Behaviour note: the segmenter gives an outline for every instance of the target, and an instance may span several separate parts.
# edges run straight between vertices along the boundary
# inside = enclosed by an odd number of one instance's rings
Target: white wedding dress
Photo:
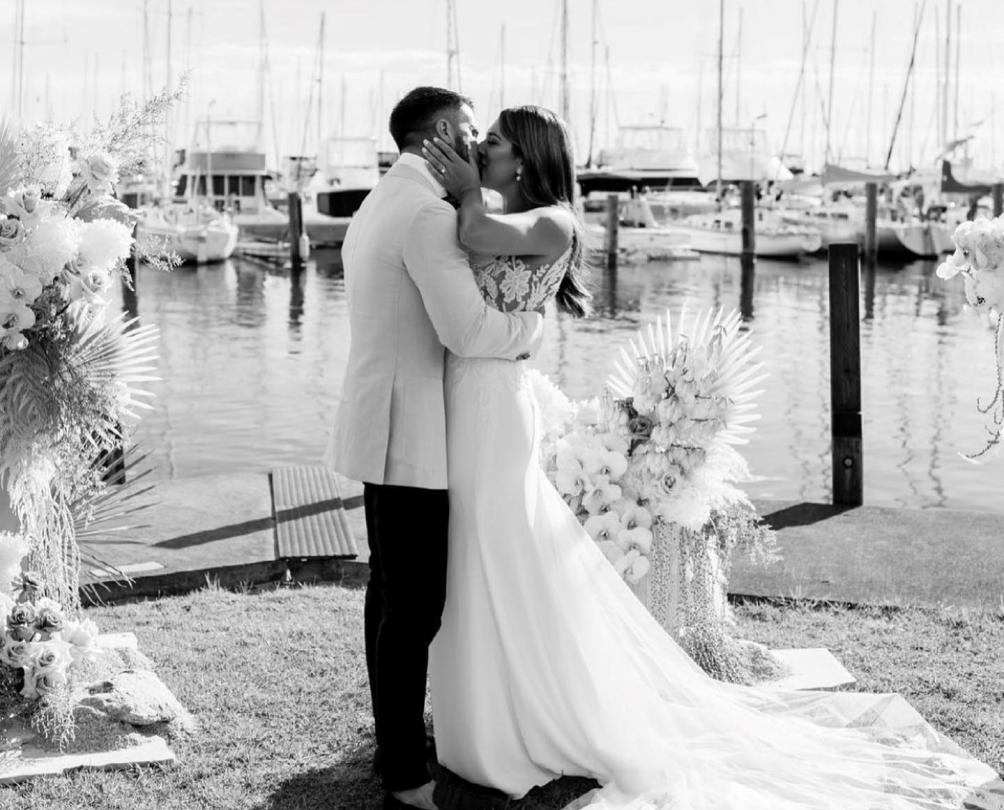
[[[431,648],[430,675],[438,757],[444,766],[470,782],[495,787],[515,797],[566,774],[593,777],[603,786],[588,800],[588,807],[623,810],[903,810],[959,808],[975,787],[995,780],[996,774],[932,728],[898,695],[784,691],[728,685],[709,678],[661,628],[620,578],[541,471],[538,459],[538,414],[523,362],[449,357],[446,379],[450,513],[447,597],[442,626]],[[501,310],[534,309],[555,294],[571,251],[551,265],[531,271],[516,259],[498,259],[475,269],[484,296]]]

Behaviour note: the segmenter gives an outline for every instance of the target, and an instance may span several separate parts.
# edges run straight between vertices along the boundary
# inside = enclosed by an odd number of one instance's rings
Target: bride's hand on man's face
[[[459,199],[466,192],[473,189],[480,189],[480,174],[477,163],[477,148],[474,144],[469,150],[469,160],[465,160],[448,144],[436,136],[433,140],[423,140],[422,153],[432,173],[440,182],[449,194]]]

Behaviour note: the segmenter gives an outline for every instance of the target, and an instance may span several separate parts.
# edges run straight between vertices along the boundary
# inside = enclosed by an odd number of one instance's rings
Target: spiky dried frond
[[[615,398],[624,399],[633,395],[640,374],[648,361],[658,358],[668,362],[686,348],[691,352],[687,361],[694,365],[694,372],[702,375],[702,381],[708,393],[725,398],[729,404],[721,439],[732,444],[740,444],[748,441],[744,437],[755,430],[748,424],[761,418],[753,412],[754,400],[762,391],[754,388],[764,380],[763,364],[756,360],[761,348],[753,345],[750,333],[741,331],[742,319],[736,310],[727,313],[722,309],[708,309],[690,318],[685,304],[675,322],[669,309],[653,323],[643,327],[621,352],[607,381],[607,387]]]
[[[0,125],[0,195],[4,194],[8,189],[16,187],[20,183],[21,175],[19,152],[16,138],[8,122],[2,121]]]

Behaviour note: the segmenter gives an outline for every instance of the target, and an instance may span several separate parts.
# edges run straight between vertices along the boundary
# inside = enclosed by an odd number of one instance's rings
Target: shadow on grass
[[[379,779],[372,773],[373,742],[365,741],[342,753],[341,758],[329,767],[311,769],[291,774],[279,784],[270,797],[253,810],[360,810],[377,810],[382,807],[383,793]]]

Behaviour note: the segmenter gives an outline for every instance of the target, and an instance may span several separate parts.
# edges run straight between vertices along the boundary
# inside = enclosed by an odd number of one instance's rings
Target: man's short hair
[[[472,100],[462,95],[447,89],[423,85],[412,90],[401,99],[392,110],[389,121],[390,132],[400,152],[407,146],[412,145],[431,131],[436,118],[441,116],[444,111],[458,112],[463,104],[473,108]]]

